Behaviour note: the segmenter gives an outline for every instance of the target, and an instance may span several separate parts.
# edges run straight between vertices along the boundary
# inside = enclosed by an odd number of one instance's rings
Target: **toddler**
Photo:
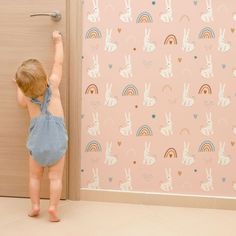
[[[40,184],[45,166],[49,168],[48,177],[50,181],[50,201],[48,210],[49,216],[49,220],[52,222],[56,222],[60,221],[57,211],[57,207],[60,199],[62,188],[62,181],[65,158],[65,153],[67,149],[68,137],[64,122],[64,115],[60,97],[59,86],[62,78],[63,56],[63,44],[61,34],[57,31],[53,31],[53,38],[55,49],[54,63],[51,74],[48,78],[40,62],[35,59],[31,59],[24,61],[17,71],[15,81],[17,85],[17,100],[20,105],[28,109],[30,117],[29,135],[27,141],[27,148],[29,152],[29,192],[32,205],[31,209],[28,214],[31,217],[35,217],[39,215],[40,209]]]

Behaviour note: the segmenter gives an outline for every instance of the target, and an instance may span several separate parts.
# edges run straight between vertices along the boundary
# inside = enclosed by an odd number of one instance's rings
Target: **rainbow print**
[[[96,85],[94,84],[90,84],[87,88],[85,92],[85,94],[98,94],[98,89]]]
[[[179,21],[181,22],[185,20],[188,22],[190,22],[190,19],[188,15],[182,15],[182,16]]]
[[[167,90],[171,92],[172,92],[172,87],[169,85],[164,85],[162,88],[162,92],[165,92]]]
[[[165,152],[164,157],[165,158],[177,158],[177,153],[175,149],[174,148],[170,148]]]
[[[164,42],[164,45],[177,45],[177,39],[175,35],[171,34],[167,36]]]
[[[87,32],[85,38],[88,39],[95,39],[102,38],[102,36],[101,32],[98,28],[94,27],[92,28],[90,28]]]
[[[197,151],[202,152],[213,152],[215,151],[215,147],[213,143],[209,140],[204,140],[206,141],[203,141],[199,147],[199,150]]]
[[[85,152],[101,152],[102,150],[101,146],[97,141],[93,140],[94,141],[90,141],[87,145],[85,149]]]
[[[204,86],[203,84],[199,90],[198,94],[212,94],[212,90],[210,86],[208,84],[204,84]]]
[[[152,136],[153,134],[152,130],[151,129],[148,125],[144,125],[140,127],[137,131],[136,136]]]
[[[136,20],[136,23],[152,23],[153,21],[151,14],[145,11],[146,12],[141,12],[138,16]]]
[[[199,34],[199,38],[202,39],[210,39],[215,38],[215,34],[212,28],[208,27],[206,27],[202,29]]]
[[[132,84],[129,84],[123,89],[122,96],[136,96],[138,95],[138,91],[136,87]]]
[[[180,132],[179,134],[181,135],[185,134],[190,135],[190,133],[189,129],[185,128],[183,128]]]

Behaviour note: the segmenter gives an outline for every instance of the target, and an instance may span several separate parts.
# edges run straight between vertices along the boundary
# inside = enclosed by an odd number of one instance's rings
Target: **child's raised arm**
[[[59,87],[60,81],[61,81],[63,64],[64,56],[63,47],[63,43],[61,34],[57,31],[54,31],[53,34],[54,47],[55,47],[54,63],[53,65],[52,72],[49,79],[50,80],[50,84],[54,87]]]

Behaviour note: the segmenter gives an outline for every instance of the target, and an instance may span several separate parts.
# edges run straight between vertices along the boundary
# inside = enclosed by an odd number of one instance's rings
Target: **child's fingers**
[[[55,31],[54,30],[53,35],[52,37],[54,42],[58,42],[62,41],[62,36],[61,32],[57,31]]]
[[[53,35],[54,37],[61,36],[62,36],[62,33],[59,31],[55,30],[54,32],[53,30]]]

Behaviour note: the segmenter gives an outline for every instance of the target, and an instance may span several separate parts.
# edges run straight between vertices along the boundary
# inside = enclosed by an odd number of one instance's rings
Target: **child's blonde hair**
[[[43,67],[39,61],[35,59],[30,59],[25,61],[24,61],[20,67],[18,69],[16,73],[16,82],[19,87],[22,91],[27,97],[36,98],[43,95],[47,87],[47,76],[43,68]]]

